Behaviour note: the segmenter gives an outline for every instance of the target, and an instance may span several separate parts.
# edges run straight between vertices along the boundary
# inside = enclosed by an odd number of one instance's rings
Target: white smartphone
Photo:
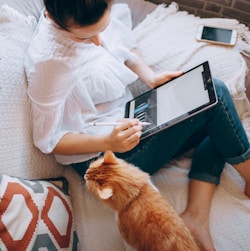
[[[236,30],[218,27],[215,27],[203,25],[199,25],[197,31],[196,37],[197,41],[200,41],[214,43],[223,45],[227,45],[231,46],[235,45],[237,37],[237,32]]]

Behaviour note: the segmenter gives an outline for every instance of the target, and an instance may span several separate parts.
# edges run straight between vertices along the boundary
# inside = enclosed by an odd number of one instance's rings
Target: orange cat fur
[[[98,198],[117,212],[118,226],[121,234],[127,243],[139,251],[197,251],[199,250],[190,232],[172,206],[164,199],[153,185],[149,182],[149,175],[138,168],[118,158],[110,151],[106,151],[104,157],[97,160],[90,164],[85,176],[86,183],[89,191],[93,193]]]

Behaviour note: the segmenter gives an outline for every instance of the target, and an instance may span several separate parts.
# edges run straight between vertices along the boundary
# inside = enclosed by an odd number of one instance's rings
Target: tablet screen
[[[125,117],[133,118],[137,118],[141,121],[151,123],[151,125],[143,127],[143,137],[177,123],[209,107],[217,102],[217,98],[215,92],[210,72],[208,66],[208,62],[206,62],[190,70],[179,77],[174,79],[163,85],[147,92],[137,97],[129,102],[126,107]]]

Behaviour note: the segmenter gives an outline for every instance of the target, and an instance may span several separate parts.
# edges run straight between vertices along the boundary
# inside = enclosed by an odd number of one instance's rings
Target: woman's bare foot
[[[186,211],[187,212],[183,212],[180,216],[184,222],[191,232],[195,240],[202,251],[215,251],[215,248],[213,244],[212,239],[210,234],[209,225],[208,223],[201,222],[198,218],[192,215]]]
[[[236,165],[234,165],[234,167],[245,180],[246,183],[245,188],[245,192],[244,190],[246,197],[247,195],[250,199],[250,159],[246,160],[246,161]]]

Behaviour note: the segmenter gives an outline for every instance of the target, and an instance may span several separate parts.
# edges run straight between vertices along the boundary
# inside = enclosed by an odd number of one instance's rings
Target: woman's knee
[[[223,81],[219,79],[213,79],[214,84],[216,91],[218,97],[224,96],[226,95],[231,96],[227,87]]]

